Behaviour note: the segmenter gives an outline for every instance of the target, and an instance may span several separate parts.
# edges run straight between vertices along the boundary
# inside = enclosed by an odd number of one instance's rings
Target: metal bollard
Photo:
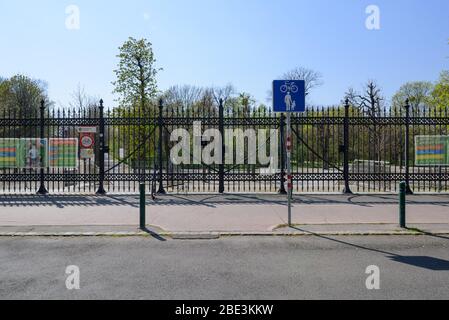
[[[406,228],[406,199],[407,183],[404,181],[400,183],[399,188],[399,224],[401,228]]]
[[[140,186],[140,228],[141,230],[145,230],[146,228],[146,195],[145,197],[146,185],[143,183],[141,183]]]

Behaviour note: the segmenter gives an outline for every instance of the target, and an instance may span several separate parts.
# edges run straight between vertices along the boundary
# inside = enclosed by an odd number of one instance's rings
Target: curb
[[[365,231],[361,232],[351,231],[308,232],[224,232],[172,232],[150,233],[138,231],[134,232],[6,232],[0,233],[0,238],[11,237],[162,237],[166,237],[175,240],[211,240],[218,239],[222,237],[290,237],[323,236],[402,236],[443,235],[449,235],[449,231],[442,231],[432,232],[399,230],[401,231]]]

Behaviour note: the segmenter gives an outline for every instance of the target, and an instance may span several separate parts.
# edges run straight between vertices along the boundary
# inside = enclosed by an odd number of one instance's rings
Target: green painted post
[[[406,228],[406,201],[407,183],[404,181],[400,183],[399,192],[399,223],[401,228]]]
[[[140,186],[140,229],[142,230],[146,229],[146,196],[145,198],[146,185],[143,183],[141,183]]]
[[[42,98],[41,102],[40,113],[40,139],[44,139],[45,131],[45,102]],[[48,192],[45,186],[45,172],[43,167],[41,167],[40,170],[40,187],[37,193],[37,194],[42,195],[46,195],[49,193]]]

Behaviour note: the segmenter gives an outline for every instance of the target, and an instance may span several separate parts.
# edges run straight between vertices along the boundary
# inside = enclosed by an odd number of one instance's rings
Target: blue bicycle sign
[[[305,112],[305,82],[302,80],[274,80],[273,83],[273,108],[274,112],[286,112],[290,113],[295,112]]]

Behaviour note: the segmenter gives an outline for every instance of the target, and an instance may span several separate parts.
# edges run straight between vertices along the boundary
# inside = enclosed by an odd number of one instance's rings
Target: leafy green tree
[[[19,74],[7,79],[0,80],[0,112],[15,113],[18,115],[26,115],[37,114],[41,104],[41,100],[44,99],[47,107],[52,105],[52,102],[48,99],[47,86],[45,82],[41,80],[33,79],[24,75]]]
[[[145,39],[137,40],[131,37],[119,48],[120,53],[118,55],[119,61],[118,68],[114,71],[118,79],[112,83],[115,86],[114,93],[121,95],[119,101],[123,108],[124,106],[132,107],[138,100],[141,110],[145,112],[148,105],[148,101],[156,96],[157,92],[157,86],[156,75],[161,69],[155,67],[155,59],[152,48],[152,44]]]
[[[113,126],[112,130],[108,135],[110,150],[110,156],[115,159],[120,159],[126,164],[136,169],[141,169],[148,168],[154,164],[156,158],[157,144],[159,137],[156,126],[148,121],[147,125],[142,124],[138,125]],[[144,115],[138,103],[134,106],[130,106],[122,108],[120,107],[116,108],[112,111],[111,116],[124,119],[149,118],[156,119],[158,116],[157,107],[151,100],[149,103],[149,112]],[[124,150],[126,160],[120,157],[120,149]]]
[[[446,70],[441,73],[439,80],[431,93],[431,104],[439,110],[444,110],[449,107],[449,70]]]
[[[114,70],[117,79],[113,83],[115,88],[113,92],[120,96],[119,100],[120,106],[113,111],[121,117],[149,117],[155,114],[157,107],[154,101],[158,92],[156,76],[161,69],[155,67],[156,60],[154,56],[151,43],[145,39],[137,40],[131,37],[119,48],[119,53],[117,56],[119,59],[118,68]],[[122,145],[126,152],[134,167],[140,168],[154,157],[154,149],[150,149],[142,145],[141,141],[147,141],[149,137],[156,137],[154,139],[162,139],[165,137],[157,137],[149,133],[154,130],[154,125],[136,125],[128,128],[118,127],[113,129],[120,134],[126,134],[128,138]],[[118,141],[109,141],[115,155],[118,150]],[[155,141],[152,141],[153,147]]]
[[[0,117],[23,118],[32,118],[38,116],[41,104],[41,100],[44,99],[46,103],[46,107],[50,107],[54,104],[48,98],[46,82],[30,78],[24,75],[16,75],[8,79],[4,78],[0,80]],[[29,126],[6,126],[1,128],[0,129],[0,136],[5,137],[33,137],[37,136],[38,132],[35,127]]]
[[[401,86],[399,90],[395,94],[392,99],[392,104],[393,110],[399,111],[404,105],[406,100],[408,99],[412,110],[417,110],[424,107],[428,105],[429,101],[430,95],[433,89],[433,85],[431,82],[423,81],[417,81],[413,82],[408,82]]]

